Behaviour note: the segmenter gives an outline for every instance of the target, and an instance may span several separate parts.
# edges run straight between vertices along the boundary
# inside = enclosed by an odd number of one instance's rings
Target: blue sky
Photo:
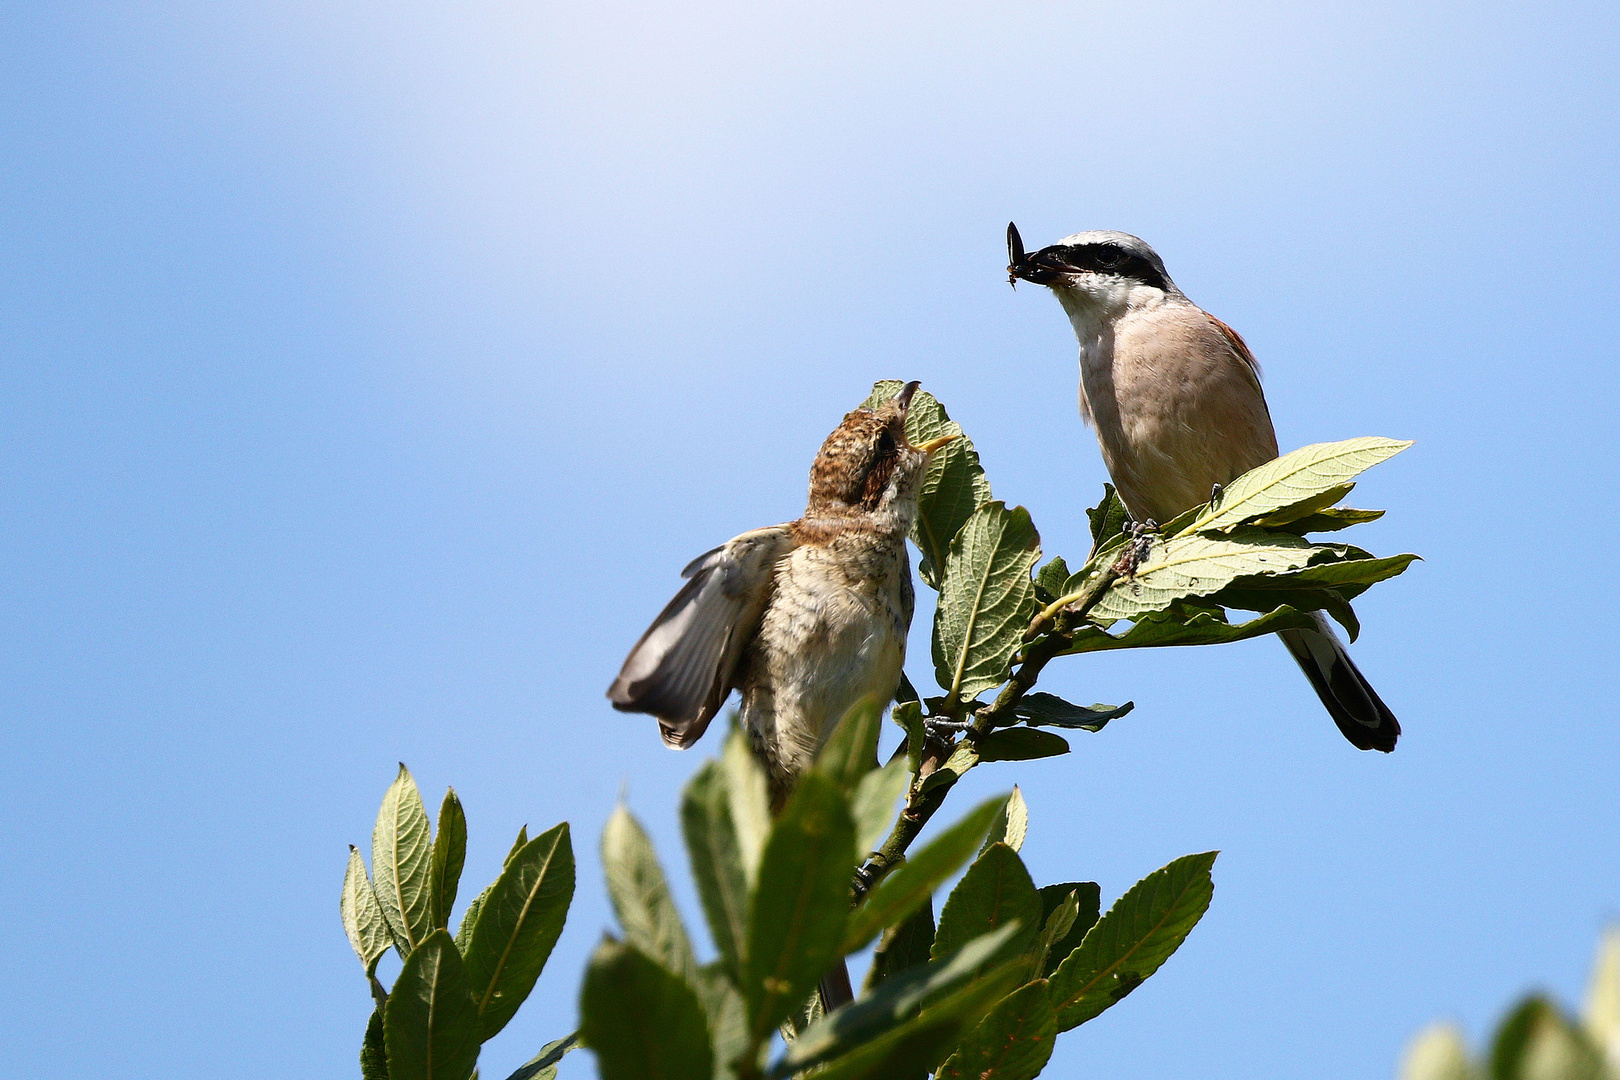
[[[1260,360],[1283,447],[1373,433],[1418,444],[1366,476],[1352,501],[1391,511],[1357,542],[1427,560],[1364,598],[1357,657],[1407,728],[1394,756],[1356,754],[1341,740],[1275,641],[1054,663],[1043,684],[1081,702],[1135,699],[1137,711],[1057,760],[979,769],[953,804],[1021,782],[1033,814],[1026,856],[1040,882],[1092,877],[1110,898],[1177,854],[1220,847],[1214,906],[1180,953],[1130,1000],[1062,1040],[1049,1075],[1345,1078],[1389,1075],[1405,1039],[1432,1017],[1456,1017],[1476,1036],[1526,987],[1577,994],[1599,927],[1620,913],[1613,537],[1615,510],[1620,15],[1612,4],[1138,5],[425,4],[343,3],[27,4],[0,13],[0,606],[0,775],[5,791],[2,973],[14,992],[0,1031],[18,1076],[349,1076],[370,1002],[336,916],[347,843],[363,843],[396,760],[409,763],[431,801],[454,783],[473,835],[464,894],[492,878],[517,826],[573,822],[582,875],[568,927],[530,1005],[485,1052],[485,1075],[500,1076],[573,1025],[576,979],[608,916],[594,851],[621,791],[680,868],[674,800],[703,755],[664,751],[649,720],[611,712],[601,692],[690,557],[745,529],[796,517],[817,443],[876,378],[920,378],[975,437],[998,496],[1030,507],[1049,553],[1079,553],[1104,470],[1075,410],[1074,341],[1050,296],[1005,285],[1002,229],[1014,218],[1032,246],[1084,227],[1124,228],[1154,243],[1185,292],[1243,332]],[[912,678],[928,674],[925,611],[914,626]]]

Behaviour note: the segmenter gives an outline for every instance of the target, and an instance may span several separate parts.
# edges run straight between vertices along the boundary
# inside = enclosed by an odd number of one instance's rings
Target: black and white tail
[[[1316,629],[1283,630],[1279,636],[1310,680],[1322,702],[1345,737],[1359,750],[1393,751],[1401,731],[1398,721],[1349,657],[1347,650],[1322,613],[1315,613]]]

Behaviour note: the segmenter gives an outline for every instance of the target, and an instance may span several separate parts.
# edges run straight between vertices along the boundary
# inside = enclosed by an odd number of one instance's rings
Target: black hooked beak
[[[1026,254],[1020,235],[1014,223],[1009,223],[1007,234],[1009,283],[1015,288],[1018,278],[1040,285],[1050,284],[1062,274],[1075,272],[1077,268],[1070,266],[1063,257],[1062,249],[1055,246],[1044,248],[1032,254]]]
[[[905,384],[901,391],[897,394],[895,400],[903,414],[908,409],[913,397],[920,386],[920,381],[912,381]]]

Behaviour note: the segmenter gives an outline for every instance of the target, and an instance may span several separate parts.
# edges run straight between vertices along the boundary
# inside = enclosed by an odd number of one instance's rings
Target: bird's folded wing
[[[735,684],[744,650],[754,635],[772,591],[776,563],[796,546],[791,526],[785,524],[747,532],[694,560],[682,573],[689,580],[654,621],[630,653],[607,695],[616,709],[656,715],[666,744],[685,749],[698,739]]]

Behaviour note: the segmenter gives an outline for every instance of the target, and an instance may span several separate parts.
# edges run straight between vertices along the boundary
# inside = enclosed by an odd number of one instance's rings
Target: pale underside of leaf
[[[1221,495],[1183,530],[1183,534],[1228,529],[1259,518],[1284,516],[1281,512],[1309,501],[1334,488],[1342,486],[1362,472],[1411,446],[1412,442],[1376,437],[1362,437],[1333,443],[1314,444],[1299,449],[1249,471],[1226,486]]]

